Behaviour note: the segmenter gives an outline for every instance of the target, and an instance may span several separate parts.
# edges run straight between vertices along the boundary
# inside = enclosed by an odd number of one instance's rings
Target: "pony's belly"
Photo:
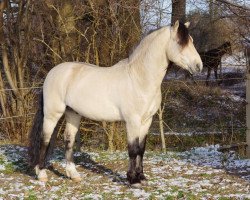
[[[119,121],[123,120],[121,115],[119,109],[114,106],[107,105],[101,104],[92,103],[91,105],[87,104],[75,105],[69,105],[73,110],[82,116],[93,120],[100,121]]]

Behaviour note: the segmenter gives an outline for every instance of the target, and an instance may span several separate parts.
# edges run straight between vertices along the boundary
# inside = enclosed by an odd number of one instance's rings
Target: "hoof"
[[[47,182],[48,181],[48,177],[46,171],[46,169],[39,169],[39,168],[38,164],[35,168],[35,171],[38,181]]]
[[[77,171],[74,163],[70,162],[68,164],[67,162],[66,169],[66,173],[67,177],[71,179],[71,180],[75,182],[79,182],[81,181],[81,177],[79,173]]]
[[[142,184],[140,183],[133,183],[135,184],[131,184],[131,188],[140,189],[142,188]]]
[[[80,182],[82,180],[80,176],[78,177],[71,178],[72,181],[75,182]]]

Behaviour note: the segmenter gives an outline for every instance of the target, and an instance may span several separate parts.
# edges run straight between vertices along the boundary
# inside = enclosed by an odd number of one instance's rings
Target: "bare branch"
[[[250,8],[246,7],[247,6],[242,6],[235,3],[230,2],[226,0],[218,0],[216,1],[220,2],[224,4],[228,4],[227,5],[242,9],[250,11]]]

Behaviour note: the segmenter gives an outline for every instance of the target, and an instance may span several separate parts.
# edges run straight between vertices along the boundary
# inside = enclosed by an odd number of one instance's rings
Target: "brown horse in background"
[[[211,70],[214,70],[214,75],[217,83],[218,77],[218,73],[217,75],[218,68],[221,64],[221,59],[224,54],[229,53],[227,54],[232,54],[231,44],[230,42],[226,42],[220,46],[219,47],[205,52],[201,52],[200,54],[203,64],[204,68],[207,68],[207,74],[206,81],[206,85],[208,85],[208,81],[211,74]]]

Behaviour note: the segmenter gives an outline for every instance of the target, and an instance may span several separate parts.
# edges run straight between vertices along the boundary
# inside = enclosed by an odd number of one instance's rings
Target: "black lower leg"
[[[40,147],[39,161],[38,166],[39,164],[39,169],[41,169],[45,168],[46,164],[46,156],[49,143],[43,142],[42,140],[41,149]]]
[[[66,152],[65,153],[65,157],[67,162],[73,162],[73,148],[69,140],[66,140],[65,143],[65,148]]]
[[[139,152],[139,138],[135,138],[137,139],[133,142],[128,144],[129,163],[129,168],[127,174],[127,178],[130,184],[140,183],[140,178],[139,180],[138,173],[136,171],[137,156]]]
[[[208,83],[210,76],[211,70],[212,69],[208,68],[206,80],[206,84],[208,87]]]
[[[215,79],[217,84],[219,85],[217,71],[217,69],[214,69],[214,73]]]
[[[136,169],[137,175],[139,180],[145,180],[146,178],[143,171],[143,156],[145,151],[146,137],[145,135],[145,138],[140,142],[139,147],[139,153],[138,153],[136,161],[137,161],[136,166],[137,166]]]

